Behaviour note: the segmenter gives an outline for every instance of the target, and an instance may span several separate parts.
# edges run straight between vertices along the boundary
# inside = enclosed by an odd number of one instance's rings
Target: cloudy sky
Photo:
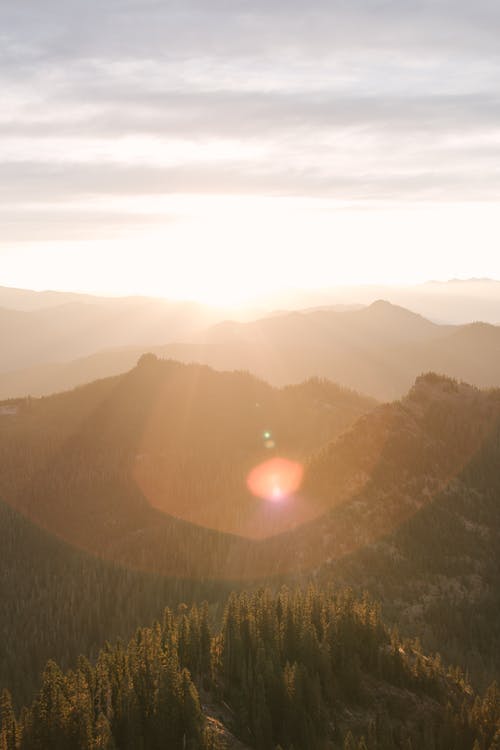
[[[436,278],[500,275],[500,223],[497,210],[500,188],[500,3],[495,0],[181,0],[0,0],[0,284],[119,293],[137,292],[233,303],[286,287],[322,287],[339,283],[410,282]]]

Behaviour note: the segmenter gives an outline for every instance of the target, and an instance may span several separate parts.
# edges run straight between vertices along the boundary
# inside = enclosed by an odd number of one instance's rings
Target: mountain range
[[[33,292],[0,287],[0,339],[2,343],[0,355],[0,373],[52,363],[68,362],[75,358],[87,356],[103,349],[136,345],[144,346],[161,344],[189,335],[213,322],[223,319],[225,311],[189,302],[179,302],[143,297],[130,297],[114,298],[54,292]]]
[[[500,384],[500,327],[480,322],[461,326],[439,325],[407,310],[379,300],[368,307],[351,310],[320,310],[280,314],[250,322],[225,321],[190,336],[184,343],[172,343],[161,346],[138,346],[105,351],[83,358],[61,363],[39,363],[31,368],[0,373],[0,398],[48,394],[129,369],[146,349],[162,357],[188,362],[199,362],[222,370],[247,370],[277,386],[301,381],[314,376],[323,377],[381,400],[388,400],[401,397],[421,372],[436,371],[481,387],[492,387]],[[16,346],[21,346],[19,337],[15,335]]]
[[[322,307],[336,304],[368,306],[378,299],[385,299],[395,305],[407,308],[438,323],[461,325],[473,321],[482,321],[497,325],[500,325],[500,281],[490,278],[473,278],[463,279],[453,278],[445,281],[437,280],[409,285],[386,284],[358,285],[345,285],[307,291],[302,289],[285,292],[277,297],[261,299],[261,304],[266,307],[279,305],[282,309],[293,310]]]

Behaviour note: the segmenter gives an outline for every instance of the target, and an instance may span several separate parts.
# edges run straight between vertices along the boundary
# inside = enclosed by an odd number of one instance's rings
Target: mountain
[[[131,346],[106,350],[83,357],[64,362],[49,363],[34,365],[25,369],[4,372],[0,372],[0,399],[7,399],[28,396],[43,396],[72,389],[78,386],[103,378],[123,373],[132,368],[146,349],[160,351],[161,347]]]
[[[0,358],[0,373],[66,361],[90,355],[102,349],[131,346],[161,344],[187,336],[225,316],[222,311],[187,302],[171,302],[157,299],[141,298],[96,298],[79,296],[61,304],[49,304],[39,308],[17,309],[0,307],[0,336],[2,343]]]
[[[367,308],[337,310],[326,309],[278,314],[251,322],[224,321],[186,338],[184,342],[147,347],[159,356],[189,362],[200,362],[222,370],[247,370],[276,385],[298,382],[317,375],[369,394],[380,400],[391,400],[403,396],[420,373],[431,371],[440,372],[481,387],[500,385],[500,327],[479,323],[457,326],[439,325],[403,308],[378,300]],[[0,398],[43,395],[70,388],[98,378],[123,372],[133,366],[146,347],[139,346],[102,351],[73,361],[40,364],[23,370],[0,373]]]
[[[430,373],[420,377],[404,399],[380,406],[363,416],[350,429],[309,457],[301,491],[310,503],[323,508],[325,512],[319,518],[292,531],[269,540],[265,547],[274,563],[281,558],[283,569],[311,569],[325,560],[343,557],[385,535],[419,513],[452,487],[471,481],[467,472],[477,461],[481,461],[485,450],[495,452],[500,420],[500,390],[484,391],[446,377]],[[476,481],[465,489],[477,491]]]
[[[320,306],[324,308],[358,304],[366,306],[379,299],[385,299],[395,305],[410,309],[436,322],[459,325],[466,324],[472,321],[483,321],[500,326],[500,281],[489,278],[470,278],[468,279],[452,279],[445,281],[431,281],[414,285],[364,285],[342,286],[307,291],[301,290],[292,290],[271,298],[264,298],[260,301],[263,307],[276,306],[290,310],[297,310]]]
[[[497,746],[500,717],[500,693],[494,684],[482,698],[475,696],[459,671],[447,673],[438,660],[425,656],[415,644],[402,641],[383,626],[376,606],[365,600],[355,600],[349,592],[324,593],[310,588],[307,592],[282,590],[277,597],[266,591],[229,596],[220,627],[211,623],[207,607],[182,608],[176,617],[169,609],[151,628],[140,628],[127,645],[108,646],[100,652],[95,666],[82,656],[75,670],[64,674],[52,660],[45,670],[41,688],[33,703],[16,718],[7,692],[1,698],[0,737],[6,750],[109,748],[153,750],[162,747],[197,750],[296,748],[346,750],[409,748],[416,750],[474,750],[481,747],[492,750]]]
[[[497,625],[500,614],[500,597],[497,584],[500,568],[500,515],[498,465],[500,458],[500,391],[482,391],[434,374],[419,378],[405,400],[382,406],[359,420],[351,429],[311,459],[302,492],[326,508],[324,515],[290,533],[269,540],[257,563],[320,581],[353,586],[382,601],[386,618],[408,634],[418,634],[427,649],[440,651],[449,662],[460,661],[478,685],[500,675],[500,635]]]
[[[421,372],[437,371],[482,387],[500,385],[500,327],[483,324],[456,326],[439,325],[407,310],[383,301],[378,301],[366,308],[341,312],[335,311],[298,312],[248,323],[227,322],[216,325],[195,337],[191,343],[171,344],[162,350],[164,355],[185,361],[199,361],[221,369],[246,369],[274,384],[297,382],[314,374],[331,379],[382,400],[390,400],[401,397]]]
[[[27,311],[38,310],[53,307],[57,307],[68,303],[81,302],[95,302],[99,301],[103,302],[106,298],[99,298],[93,295],[70,292],[52,291],[40,291],[4,286],[0,286],[0,308]]]
[[[71,544],[131,568],[205,582],[213,580],[290,582],[315,580],[369,590],[382,604],[388,621],[399,624],[407,635],[420,635],[426,648],[442,652],[448,661],[465,664],[475,683],[500,675],[498,620],[500,605],[496,582],[500,571],[500,488],[497,469],[500,458],[500,390],[485,391],[432,373],[419,377],[403,400],[377,406],[363,397],[320,380],[276,390],[246,373],[217,373],[206,367],[159,360],[147,354],[131,372],[52,397],[7,403],[0,424],[1,495],[16,509]],[[284,459],[304,469],[303,485],[294,493],[256,497],[245,488],[250,469],[273,458]]]
[[[470,278],[428,282],[412,285],[347,285],[306,291],[294,289],[259,299],[253,307],[246,310],[246,317],[267,315],[306,309],[321,309],[346,310],[369,305],[379,299],[385,299],[395,305],[407,308],[437,322],[459,325],[478,320],[500,325],[500,281],[492,278]],[[0,286],[0,307],[27,311],[59,306],[70,302],[99,303],[114,304],[117,298],[112,298],[80,293],[55,291],[37,291]]]
[[[163,533],[169,535],[169,557],[165,559],[166,573],[206,576],[221,561],[212,553],[208,562],[193,555],[187,537],[195,545],[221,542],[223,556],[240,542],[217,532],[228,532],[249,538],[270,536],[314,517],[321,509],[303,503],[300,498],[286,509],[253,496],[245,483],[254,466],[281,457],[295,464],[348,428],[360,415],[376,406],[373,400],[318,379],[277,390],[245,373],[219,373],[202,366],[157,360],[153,355],[145,355],[131,372],[55,396],[18,402],[18,414],[0,417],[0,456],[6,468],[0,480],[0,489],[10,503],[52,531],[78,545],[100,553],[106,550],[121,559],[120,550],[139,547],[144,555],[154,558],[156,549],[165,557]],[[153,567],[158,570],[158,554]]]
[[[380,301],[368,308],[343,311],[318,311],[277,315],[249,323],[226,321],[209,328],[190,342],[148,347],[157,355],[189,362],[194,361],[208,364],[217,369],[248,370],[278,385],[301,381],[317,374],[326,378],[328,373],[335,373],[339,381],[349,386],[350,381],[364,384],[368,391],[381,393],[383,398],[391,397],[408,387],[415,377],[410,363],[405,363],[405,372],[392,365],[399,348],[441,339],[450,329],[436,325],[410,312]],[[144,350],[144,346],[98,353],[72,362],[46,363],[22,370],[0,373],[0,396],[6,398],[28,395],[44,395],[87,382],[97,377],[117,374],[130,368]],[[22,335],[18,346],[24,346]]]

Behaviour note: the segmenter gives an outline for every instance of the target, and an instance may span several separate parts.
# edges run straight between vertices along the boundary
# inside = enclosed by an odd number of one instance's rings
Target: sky
[[[341,284],[372,283],[400,284],[455,277],[500,277],[500,224],[497,211],[500,194],[500,3],[494,0],[143,0],[0,0],[0,284],[40,289],[69,289],[111,294],[137,293],[236,305],[286,288],[321,288]]]

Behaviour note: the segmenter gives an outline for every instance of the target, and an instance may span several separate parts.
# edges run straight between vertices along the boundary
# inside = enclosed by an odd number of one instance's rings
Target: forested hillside
[[[381,622],[376,606],[365,600],[355,600],[349,592],[327,593],[312,589],[304,592],[283,590],[275,597],[269,591],[233,595],[228,599],[220,629],[211,624],[207,607],[181,608],[176,616],[169,610],[150,628],[140,628],[129,642],[103,648],[94,666],[82,656],[75,669],[64,674],[54,662],[47,664],[40,692],[27,710],[15,717],[8,693],[2,694],[0,736],[2,750],[36,750],[49,747],[61,750],[187,748],[203,750],[242,747],[270,750],[341,748],[345,750],[430,750],[492,750],[498,746],[500,726],[500,691],[493,685],[482,699],[475,697],[458,670],[447,673],[438,660],[423,655],[416,645],[390,634]]]
[[[476,684],[482,685],[500,674],[500,593],[498,585],[500,578],[500,476],[498,470],[500,455],[500,425],[496,417],[499,393],[490,393],[483,404],[490,412],[488,432],[481,440],[473,415],[450,424],[451,415],[432,398],[427,404],[427,419],[435,424],[435,431],[440,430],[447,445],[462,445],[478,443],[469,460],[434,496],[391,533],[339,560],[325,567],[323,580],[347,581],[383,601],[385,615],[407,632],[419,634],[426,649],[438,649],[449,661],[459,662],[466,668]],[[480,409],[480,394],[469,394],[469,410]],[[422,392],[416,391],[413,398],[422,399]],[[424,486],[420,491],[425,494],[428,489]]]
[[[348,428],[359,416],[375,407],[374,401],[325,381],[315,380],[277,390],[245,373],[218,373],[203,366],[188,366],[147,356],[129,373],[46,399],[21,401],[17,416],[0,419],[0,456],[8,469],[0,479],[0,490],[9,502],[63,537],[101,553],[106,545],[120,545],[125,535],[174,522],[152,511],[155,507],[177,518],[207,527],[251,537],[264,537],[287,529],[318,514],[322,507],[299,502],[276,509],[253,497],[246,486],[246,476],[255,465],[277,454],[300,461]]]
[[[287,566],[306,578],[352,585],[382,601],[385,616],[408,634],[420,635],[426,649],[440,651],[449,662],[458,662],[467,668],[475,684],[481,686],[500,675],[500,600],[497,583],[500,570],[500,490],[498,470],[500,455],[499,391],[482,392],[446,378],[429,375],[418,379],[406,400],[382,407],[362,420],[312,461],[307,481],[307,492],[317,492],[334,506],[323,517],[291,534],[269,540],[266,551],[275,565],[280,558]]]
[[[72,547],[36,526],[4,503],[0,501],[0,688],[9,686],[17,703],[31,700],[46,661],[52,657],[64,668],[74,665],[80,652],[93,659],[106,639],[129,638],[137,626],[160,615],[166,604],[173,606],[186,599],[192,601],[206,599],[212,602],[219,601],[229,587],[219,584],[211,584],[181,579],[172,580],[127,569],[91,556]]]
[[[434,374],[419,377],[406,399],[381,406],[363,417],[338,438],[310,457],[307,466],[302,492],[313,503],[324,508],[324,513],[315,520],[292,531],[269,539],[261,548],[260,563],[262,571],[272,560],[276,570],[301,572],[310,570],[329,560],[338,559],[386,536],[433,504],[445,492],[460,486],[465,494],[480,492],[472,466],[482,466],[486,455],[497,456],[500,413],[500,391],[483,391]]]
[[[500,458],[499,391],[483,391],[432,373],[419,378],[405,400],[375,407],[371,401],[318,379],[278,391],[244,373],[217,373],[207,368],[160,361],[148,356],[130,373],[47,399],[19,401],[17,415],[0,417],[1,487],[4,500],[62,539],[128,568],[124,571],[70,550],[76,561],[58,566],[74,572],[60,590],[69,592],[74,586],[86,592],[77,611],[81,641],[64,636],[65,621],[33,618],[25,641],[32,644],[38,631],[44,659],[53,654],[65,667],[78,649],[90,654],[98,641],[124,633],[156,613],[154,607],[191,590],[189,580],[197,580],[196,596],[223,591],[214,581],[280,584],[284,580],[348,584],[381,600],[387,621],[398,624],[406,635],[419,636],[427,650],[441,652],[447,663],[461,663],[479,687],[500,675],[497,584],[500,562],[500,510],[497,466]],[[29,551],[37,545],[51,549],[56,541],[5,507],[3,531],[10,551],[4,581],[14,581],[6,590],[5,643],[22,652],[22,639],[14,628],[17,577],[35,603],[37,590],[27,571],[48,565],[42,589],[55,596],[56,575],[52,563],[35,563]],[[314,517],[298,515],[293,499],[272,503],[235,492],[235,485],[244,486],[247,470],[255,462],[282,452],[291,458],[301,458],[306,468],[300,497]],[[118,624],[102,603],[111,591],[128,589],[131,617]],[[217,519],[222,527],[235,522],[252,537],[256,516],[267,538],[251,539],[203,526],[208,518]],[[186,584],[173,586],[156,578],[135,578],[134,569],[174,576]],[[94,590],[79,583],[81,559],[90,567],[86,579],[104,581]],[[84,612],[92,595],[100,617],[97,631]],[[69,548],[58,541],[51,558],[65,560]],[[27,534],[25,562],[19,559],[18,535]],[[261,515],[245,515],[242,498]],[[14,686],[16,675],[6,659],[6,669]],[[291,519],[298,526],[276,534]]]

